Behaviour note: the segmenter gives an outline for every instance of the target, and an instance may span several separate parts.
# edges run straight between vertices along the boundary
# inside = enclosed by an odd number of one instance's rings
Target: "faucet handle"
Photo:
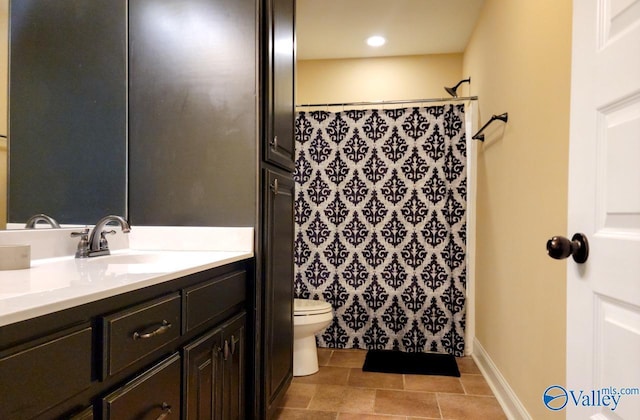
[[[100,250],[108,249],[108,243],[106,237],[106,235],[111,235],[116,234],[116,230],[112,230],[106,231],[107,230],[100,232],[100,239],[99,246]]]
[[[88,239],[90,230],[89,228],[85,228],[80,231],[71,232],[70,237],[80,237],[80,241],[79,241],[75,255],[76,258],[84,258],[88,257],[89,251],[89,243]]]
[[[88,228],[84,228],[80,231],[77,231],[71,232],[70,236],[73,237],[81,236],[81,240],[82,238],[82,236],[86,236],[87,238],[84,239],[88,239],[88,234],[89,236],[90,229]]]

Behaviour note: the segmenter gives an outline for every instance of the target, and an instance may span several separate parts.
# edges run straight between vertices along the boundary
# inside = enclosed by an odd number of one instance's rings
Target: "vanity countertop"
[[[253,257],[253,228],[248,228],[134,227],[128,235],[117,233],[119,239],[112,241],[112,255],[106,256],[77,259],[72,255],[33,259],[29,269],[0,271],[0,326],[6,325],[102,299]],[[33,242],[36,247],[38,239],[23,237],[20,242]],[[4,240],[0,231],[0,244]],[[65,239],[70,232],[64,232]]]

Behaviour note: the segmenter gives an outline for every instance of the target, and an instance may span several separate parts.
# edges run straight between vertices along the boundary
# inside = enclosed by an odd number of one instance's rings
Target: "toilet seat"
[[[323,314],[331,312],[332,308],[330,303],[324,301],[307,299],[294,299],[294,316],[303,316],[312,315]]]

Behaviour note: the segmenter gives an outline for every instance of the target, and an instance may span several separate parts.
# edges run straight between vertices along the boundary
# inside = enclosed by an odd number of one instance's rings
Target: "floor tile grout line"
[[[462,374],[459,379],[464,392],[464,395],[469,395],[469,393],[468,393],[463,381],[462,380]]]
[[[311,405],[311,403],[315,397],[318,391],[318,385],[316,384],[314,384],[313,389],[314,389],[313,393],[309,399],[309,401],[308,401],[305,409],[308,410],[310,409]]]
[[[441,419],[445,418],[443,416],[442,409],[440,403],[440,401],[438,397],[438,393],[436,393],[435,396],[436,400],[436,404],[437,404],[440,416],[440,420]]]
[[[309,410],[311,406],[311,403],[313,399],[316,395],[318,391],[318,385],[316,384],[314,384],[314,391],[311,397],[308,402],[306,407],[305,410]]]

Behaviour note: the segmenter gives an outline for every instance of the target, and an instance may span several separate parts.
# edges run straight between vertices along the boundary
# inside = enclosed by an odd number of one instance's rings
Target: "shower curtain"
[[[351,110],[339,112],[318,111],[300,112],[296,115],[295,279],[295,297],[325,300],[331,303],[335,315],[332,324],[316,336],[321,347],[342,348],[391,349],[413,352],[433,351],[462,356],[464,351],[466,262],[466,143],[464,123],[464,105],[446,105],[392,109]]]

